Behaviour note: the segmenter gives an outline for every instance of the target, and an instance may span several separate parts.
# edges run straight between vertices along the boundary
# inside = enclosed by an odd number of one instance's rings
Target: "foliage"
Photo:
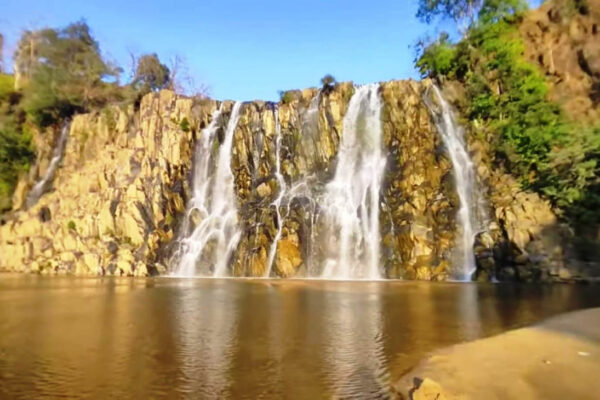
[[[0,212],[10,207],[10,199],[18,180],[28,169],[34,158],[32,142],[32,132],[42,135],[47,127],[59,125],[62,121],[76,113],[100,109],[110,103],[140,104],[142,96],[150,91],[168,88],[176,89],[180,86],[175,80],[190,79],[181,58],[175,57],[170,69],[160,62],[156,54],[147,54],[137,59],[132,55],[134,67],[131,84],[120,85],[118,79],[121,69],[108,62],[102,57],[98,43],[93,37],[89,27],[85,22],[79,21],[62,28],[47,28],[23,32],[14,55],[14,76],[0,73]],[[181,130],[188,132],[191,128],[189,122],[184,118],[180,123]],[[106,109],[103,113],[110,127],[114,122]]]
[[[14,92],[14,78],[12,75],[4,74],[0,74],[0,101],[7,101]]]
[[[520,20],[522,11],[526,10],[526,2],[519,0],[484,0],[477,21],[473,22],[465,37],[458,44],[452,44],[445,34],[425,47],[422,43],[416,64],[422,75],[440,79],[456,79],[463,83],[467,93],[466,113],[469,120],[484,126],[491,135],[491,143],[497,160],[505,165],[509,171],[518,177],[524,186],[538,191],[546,196],[568,216],[575,219],[590,218],[600,221],[600,197],[598,193],[600,172],[600,128],[581,127],[564,117],[559,105],[547,99],[547,86],[543,76],[535,67],[524,59],[524,45],[517,31],[517,24]]]
[[[33,158],[33,152],[31,146],[31,136],[28,130],[23,125],[25,116],[19,105],[20,95],[13,91],[14,78],[9,75],[4,75],[0,74],[0,212],[10,208],[11,204],[11,197],[20,174],[27,170]]]
[[[459,25],[472,24],[477,11],[481,6],[482,0],[419,0],[419,7],[417,12],[417,16],[422,22],[430,23],[435,19],[439,17],[443,19],[450,19],[454,21]]]
[[[115,85],[105,82],[111,77],[116,77],[119,70],[104,61],[101,56],[98,44],[91,35],[89,28],[85,22],[77,22],[59,30],[48,28],[33,32],[26,32],[21,39],[15,57],[20,68],[18,72],[28,79],[24,91],[24,108],[34,123],[41,127],[50,125],[77,112],[105,104],[110,98]]]
[[[293,91],[279,91],[280,101],[284,104],[288,104],[294,100],[294,95]]]
[[[143,92],[145,93],[162,89],[168,87],[170,80],[170,70],[166,65],[162,64],[156,54],[147,54],[140,57],[137,64],[133,85]]]
[[[456,48],[451,44],[447,33],[442,33],[438,39],[428,44],[422,41],[417,44],[420,55],[416,61],[416,65],[422,75],[433,77],[443,76],[454,77],[454,73],[456,54]]]
[[[332,75],[328,74],[321,78],[321,84],[324,89],[333,87],[334,84],[335,86],[336,80]]]
[[[72,220],[70,220],[67,225],[67,228],[72,231],[75,231],[76,229],[76,225],[74,221]]]
[[[182,131],[187,133],[188,132],[190,131],[190,124],[187,118],[185,116],[180,122],[180,124],[179,124]]]

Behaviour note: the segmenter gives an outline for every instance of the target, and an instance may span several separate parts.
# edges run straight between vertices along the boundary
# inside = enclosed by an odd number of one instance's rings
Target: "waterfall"
[[[26,201],[26,207],[29,208],[36,204],[39,199],[47,190],[53,179],[55,173],[63,156],[70,128],[70,121],[64,121],[59,138],[54,148],[51,161],[43,177],[33,186],[28,195]]]
[[[343,120],[343,131],[337,159],[336,171],[333,180],[326,185],[324,197],[321,204],[321,210],[327,231],[325,244],[328,248],[321,277],[331,279],[380,279],[379,258],[380,235],[379,230],[379,199],[381,183],[385,167],[386,159],[381,147],[382,134],[381,113],[382,105],[378,84],[371,84],[357,88],[349,103],[348,108]]]
[[[227,267],[232,253],[236,248],[240,235],[237,224],[237,212],[233,173],[231,169],[231,156],[233,137],[241,113],[242,103],[237,101],[232,109],[223,140],[215,154],[214,148],[219,139],[217,134],[222,113],[221,108],[213,114],[211,122],[202,132],[196,148],[193,179],[193,196],[189,202],[182,232],[184,236],[180,241],[179,262],[175,270],[175,275],[189,277],[198,275],[197,267],[200,267],[199,276],[223,277],[227,275]]]
[[[435,103],[426,96],[425,102],[433,116],[436,126],[447,149],[453,168],[453,173],[460,206],[457,216],[458,227],[461,234],[458,249],[458,256],[456,261],[458,266],[455,276],[456,280],[470,280],[472,275],[476,271],[476,266],[473,248],[475,237],[481,224],[475,211],[478,201],[476,194],[476,179],[474,165],[467,151],[462,127],[456,121],[450,105],[446,102],[437,86],[432,85],[431,89],[435,97]]]
[[[275,208],[277,217],[277,233],[272,243],[269,251],[267,268],[264,275],[266,277],[270,276],[277,249],[277,245],[281,236],[283,222],[280,209],[282,201],[287,191],[287,186],[284,178],[281,172],[281,162],[280,158],[281,148],[281,127],[279,117],[278,108],[275,108],[274,113],[276,132],[276,152],[275,156],[276,160],[276,169],[275,174],[278,184],[279,194],[272,204]]]

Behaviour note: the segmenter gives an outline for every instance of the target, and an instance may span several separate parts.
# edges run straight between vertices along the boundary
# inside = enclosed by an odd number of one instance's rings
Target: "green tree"
[[[155,91],[168,87],[170,82],[170,70],[166,65],[162,64],[156,54],[147,54],[140,57],[138,61],[134,78],[133,83],[134,86],[143,92]]]
[[[321,84],[323,88],[331,88],[336,82],[336,80],[332,75],[328,74],[321,78]]]
[[[524,58],[525,46],[517,28],[527,4],[524,0],[483,0],[477,20],[472,23],[464,38],[454,45],[446,35],[427,45],[421,45],[416,64],[423,76],[454,79],[460,82],[465,90],[462,108],[465,116],[473,122],[474,130],[484,134],[495,156],[494,163],[506,167],[507,172],[517,177],[525,188],[533,189],[546,196],[573,221],[600,222],[600,127],[585,126],[567,118],[562,111],[560,105],[549,100],[547,96],[548,86],[541,72]]]
[[[482,0],[419,0],[419,7],[416,15],[422,22],[431,23],[435,18],[450,19],[456,22],[460,30],[463,31],[474,22],[477,13],[482,4]]]
[[[111,78],[116,79],[120,70],[104,61],[100,53],[99,45],[92,36],[88,26],[85,22],[80,21],[58,30],[48,28],[33,32],[25,32],[19,44],[15,57],[21,79],[28,78],[24,83],[24,108],[37,126],[46,126],[58,120],[69,116],[78,111],[83,111],[95,106],[103,105],[115,85],[108,82]]]
[[[20,174],[26,171],[34,156],[31,146],[31,136],[27,130],[23,127],[25,116],[19,105],[20,97],[19,93],[14,91],[14,77],[10,75],[0,74],[0,212],[10,209],[12,194]]]

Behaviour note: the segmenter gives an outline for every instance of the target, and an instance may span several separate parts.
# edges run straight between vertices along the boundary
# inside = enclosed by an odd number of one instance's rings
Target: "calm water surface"
[[[43,398],[173,398],[242,399],[269,398],[310,399],[333,398],[391,398],[390,385],[429,351],[455,343],[487,336],[535,322],[560,312],[600,305],[600,291],[594,286],[532,286],[397,282],[352,282],[171,279],[167,278],[141,279],[47,277],[0,274],[0,398],[20,399]]]

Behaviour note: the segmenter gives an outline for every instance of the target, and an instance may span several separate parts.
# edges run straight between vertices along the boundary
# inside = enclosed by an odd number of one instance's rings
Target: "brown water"
[[[530,286],[446,283],[219,280],[80,278],[0,275],[0,398],[20,399],[43,398],[209,398],[284,398],[297,399],[346,398],[390,398],[390,384],[428,352],[439,347],[494,334],[531,323],[563,311],[600,305],[600,291],[594,286]]]

